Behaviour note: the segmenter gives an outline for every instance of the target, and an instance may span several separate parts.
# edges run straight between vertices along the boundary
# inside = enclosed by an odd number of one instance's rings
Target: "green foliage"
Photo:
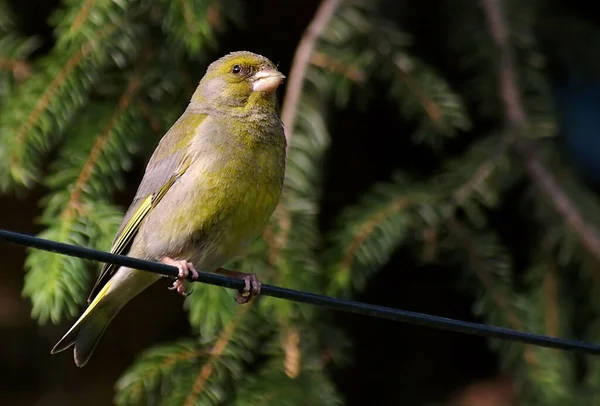
[[[182,340],[177,342],[152,348],[144,352],[134,366],[124,373],[117,383],[118,396],[115,402],[120,405],[140,404],[144,401],[148,404],[157,404],[162,390],[167,394],[172,391],[172,387],[164,388],[163,382],[170,382],[175,373],[180,374],[180,370],[185,368],[190,372],[196,369],[201,362],[207,355],[206,349],[199,343],[193,340]],[[153,391],[160,391],[154,395]]]
[[[231,320],[235,314],[235,303],[234,299],[235,293],[229,289],[202,284],[194,284],[192,293],[186,300],[186,307],[189,312],[189,320],[191,325],[200,333],[206,337],[211,337],[217,335]]]
[[[286,375],[279,363],[273,362],[264,367],[259,373],[248,378],[242,385],[233,404],[237,406],[250,406],[266,402],[270,405],[279,406],[291,406],[301,404],[320,406],[335,406],[342,405],[341,400],[337,394],[335,389],[330,381],[320,368],[304,368],[299,376],[293,379]]]
[[[344,79],[330,79],[338,104],[345,105],[351,96],[349,85],[353,82],[361,87],[360,96],[355,99],[362,104],[367,103],[371,96],[376,97],[380,95],[370,93],[365,85],[379,81],[388,84],[388,95],[392,103],[397,104],[402,114],[409,120],[417,120],[419,124],[412,138],[418,143],[424,142],[432,146],[441,147],[442,137],[451,137],[457,134],[457,130],[468,130],[471,125],[461,98],[450,87],[447,81],[423,61],[410,55],[407,51],[411,41],[409,37],[382,15],[375,2],[349,1],[332,20],[321,41],[323,66],[331,69]],[[340,69],[346,65],[351,68]]]
[[[253,360],[254,353],[259,343],[258,338],[264,330],[261,326],[262,320],[249,307],[239,308],[237,313],[215,338],[198,340],[185,340],[155,347],[146,351],[135,364],[126,371],[117,383],[117,394],[115,401],[117,405],[159,404],[176,405],[188,404],[193,405],[217,405],[231,398],[233,385],[241,380],[245,366]]]
[[[475,224],[484,226],[487,216],[486,209],[497,208],[502,201],[503,193],[515,184],[522,172],[511,165],[513,161],[508,153],[510,141],[501,135],[490,135],[472,143],[465,152],[453,159],[447,159],[440,174],[434,177],[429,188],[435,190],[439,197],[439,201],[444,203],[441,209],[441,221],[456,214],[458,208]]]
[[[202,51],[216,46],[216,34],[224,29],[226,24],[230,22],[241,23],[241,3],[234,0],[201,1],[187,0],[174,1],[168,0],[161,0],[161,6],[165,10],[161,10],[162,22],[162,27],[169,40],[174,43],[183,43],[191,55],[196,55]]]
[[[587,55],[581,44],[598,34],[597,28],[570,14],[557,11],[549,0],[530,2],[504,1],[518,89],[526,110],[525,136],[507,128],[499,72],[500,56],[480,3],[461,0],[441,5],[444,58],[456,61],[456,72],[445,72],[430,55],[414,45],[408,28],[391,17],[385,1],[347,0],[329,17],[312,53],[294,110],[296,120],[290,136],[285,184],[280,204],[267,229],[245,257],[226,266],[259,275],[260,280],[290,288],[349,297],[363,289],[400,247],[412,249],[414,260],[461,269],[465,288],[475,299],[474,313],[487,323],[528,332],[599,340],[597,254],[581,242],[586,238],[577,227],[578,221],[597,234],[600,225],[600,202],[571,169],[554,139],[556,115],[553,109],[544,43],[556,44],[558,51]],[[249,5],[240,0],[162,0],[158,2],[131,0],[63,1],[50,18],[56,40],[51,50],[32,61],[37,40],[20,34],[4,3],[0,0],[0,188],[5,192],[44,186],[40,237],[105,250],[109,248],[124,211],[113,203],[115,194],[124,192],[124,174],[146,159],[163,133],[177,119],[211,57],[219,48],[220,35],[233,25],[242,32],[251,22],[244,13]],[[343,403],[328,374],[328,364],[347,364],[351,340],[334,324],[328,311],[262,296],[249,306],[236,306],[231,290],[194,283],[194,293],[185,300],[192,336],[146,350],[126,371],[116,385],[115,402],[120,405],[282,405],[339,405]],[[399,120],[414,131],[388,136],[409,138],[415,148],[435,153],[429,173],[416,175],[399,160],[390,179],[378,181],[336,214],[331,231],[320,225],[327,165],[334,113],[354,103],[364,110],[383,98],[395,108]],[[594,359],[506,341],[489,340],[504,369],[516,378],[523,406],[593,404],[600,376],[600,364]],[[78,315],[92,280],[87,261],[33,250],[27,254],[23,294],[32,301],[32,316],[41,323],[59,321]],[[530,245],[519,254],[494,217],[507,206],[516,207],[511,226],[526,235]],[[532,163],[513,151],[523,137],[533,139],[541,161]],[[548,172],[557,188],[531,176],[532,168]],[[589,57],[585,67],[596,70],[596,57]],[[572,298],[577,296],[589,309],[578,309]]]
[[[27,60],[30,55],[39,45],[39,39],[35,37],[25,37],[16,32],[16,28],[14,23],[15,19],[6,3],[3,0],[0,4],[0,107],[3,98],[9,95],[15,84],[23,80],[30,74],[31,68]]]
[[[349,294],[351,288],[362,289],[369,277],[388,261],[395,249],[409,237],[420,210],[429,210],[425,205],[430,196],[420,188],[411,187],[411,182],[401,176],[397,176],[394,182],[375,185],[372,191],[363,196],[360,203],[350,207],[339,217],[339,230],[334,236],[334,247],[329,254],[330,284],[330,294]]]
[[[12,114],[0,116],[0,142],[4,146],[0,151],[0,187],[6,189],[32,185],[40,175],[41,160],[60,140],[67,126],[78,111],[87,102],[88,92],[98,80],[100,71],[115,66],[121,66],[136,54],[143,29],[133,22],[126,23],[127,15],[120,7],[118,11],[103,5],[115,2],[105,1],[87,11],[84,5],[80,10],[72,10],[66,6],[56,14],[56,20],[70,24],[68,29],[59,29],[56,44],[52,51],[35,65],[36,73],[20,86],[12,97],[6,99],[5,107]],[[91,13],[88,18],[80,13]],[[88,25],[87,21],[100,21]],[[87,23],[76,24],[81,19]]]
[[[131,167],[133,154],[147,129],[138,112],[126,101],[134,99],[137,89],[130,85],[115,109],[115,102],[102,105],[90,104],[69,130],[78,135],[67,138],[58,160],[51,166],[51,173],[43,183],[52,191],[44,203],[45,208],[40,221],[46,228],[42,235],[53,240],[81,245],[90,245],[106,250],[111,246],[106,237],[116,234],[123,213],[108,203],[107,198],[122,184],[121,173]],[[65,315],[73,317],[79,310],[77,306],[85,298],[89,274],[81,271],[85,261],[42,251],[34,251],[28,257],[26,267],[28,274],[23,292],[33,300],[32,315],[43,322],[49,319],[57,323]]]

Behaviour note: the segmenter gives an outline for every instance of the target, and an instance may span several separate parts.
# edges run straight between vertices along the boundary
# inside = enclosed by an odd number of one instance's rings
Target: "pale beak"
[[[258,92],[266,92],[271,93],[275,91],[285,78],[285,76],[278,71],[272,68],[268,68],[259,71],[254,74],[253,79],[253,91]]]

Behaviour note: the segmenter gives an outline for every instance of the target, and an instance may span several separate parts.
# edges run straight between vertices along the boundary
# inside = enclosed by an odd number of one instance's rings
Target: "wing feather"
[[[151,211],[160,201],[176,181],[187,169],[191,163],[190,159],[185,153],[185,148],[181,148],[179,144],[188,141],[195,133],[197,128],[207,116],[186,111],[163,137],[149,161],[143,178],[132,202],[124,216],[111,248],[110,252],[115,254],[126,255],[144,220]],[[119,269],[119,265],[104,264],[97,280],[88,298],[88,303],[90,303],[106,283]]]

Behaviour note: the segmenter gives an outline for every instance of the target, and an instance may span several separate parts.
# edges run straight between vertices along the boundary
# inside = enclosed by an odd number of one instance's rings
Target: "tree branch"
[[[446,223],[448,229],[453,235],[459,239],[467,254],[467,260],[471,265],[473,272],[499,309],[504,315],[506,321],[509,326],[517,330],[524,331],[523,322],[515,312],[511,304],[510,299],[505,296],[496,288],[494,279],[491,275],[491,272],[485,262],[480,256],[475,242],[467,229],[459,221],[454,218],[450,218]],[[523,356],[525,360],[530,366],[537,367],[538,363],[537,357],[532,346],[527,344],[523,344]]]
[[[113,33],[118,28],[120,21],[118,23],[106,26],[99,30],[96,40],[91,40],[87,42],[75,51],[69,58],[46,87],[43,92],[38,98],[37,102],[28,115],[23,121],[20,127],[14,130],[14,134],[15,144],[20,145],[22,150],[12,153],[10,160],[9,167],[14,168],[20,166],[23,156],[23,146],[27,145],[27,137],[32,129],[39,124],[40,119],[51,103],[52,99],[60,89],[68,80],[70,75],[94,49],[98,41]]]
[[[353,66],[350,66],[341,61],[339,61],[323,52],[316,51],[312,53],[310,60],[312,65],[323,69],[326,69],[332,72],[338,73],[344,76],[348,79],[356,83],[362,84],[366,79],[366,74],[361,70]]]
[[[289,148],[291,138],[293,134],[298,104],[301,96],[303,83],[315,46],[316,42],[321,36],[331,18],[343,0],[323,0],[320,5],[313,19],[305,31],[297,48],[292,63],[290,71],[283,104],[281,117],[286,130],[287,143]]]
[[[236,309],[237,313],[236,317],[223,329],[223,331],[212,347],[209,358],[202,367],[194,382],[191,392],[188,395],[184,404],[186,406],[192,406],[196,404],[198,398],[212,374],[214,370],[214,364],[222,355],[232,338],[234,333],[239,325],[243,320],[245,315],[250,308],[250,306],[241,306]]]
[[[6,59],[0,56],[0,70],[7,70],[12,72],[13,76],[17,81],[21,81],[30,75],[33,70],[31,66],[27,61],[23,60],[14,60]]]
[[[560,187],[549,170],[545,167],[536,150],[535,145],[524,137],[518,137],[515,143],[516,150],[524,163],[527,174],[537,185],[543,194],[547,196],[558,213],[565,218],[566,223],[578,236],[582,246],[600,260],[600,236],[595,229],[586,225],[585,221],[575,205]],[[509,36],[500,0],[481,0],[481,5],[488,23],[490,33],[500,53],[500,59],[499,86],[504,106],[507,124],[518,132],[523,133],[526,127],[527,119],[518,88],[514,64],[509,42]]]

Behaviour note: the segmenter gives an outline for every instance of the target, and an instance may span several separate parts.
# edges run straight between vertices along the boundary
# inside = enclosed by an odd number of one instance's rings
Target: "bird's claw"
[[[244,288],[238,291],[236,298],[236,302],[240,304],[244,304],[249,302],[253,298],[259,295],[261,290],[261,284],[257,279],[256,275],[252,274],[245,274],[241,277],[245,284]]]
[[[175,260],[168,257],[162,258],[162,262],[168,265],[174,266],[178,268],[179,272],[177,278],[174,282],[172,286],[167,289],[171,290],[175,290],[181,295],[185,297],[189,296],[193,291],[186,292],[183,282],[191,272],[192,276],[192,279],[197,279],[199,275],[198,271],[195,268],[192,263],[185,260]]]
[[[185,291],[185,287],[182,280],[178,279],[174,281],[172,286],[167,288],[170,290],[175,290],[181,295],[185,297],[189,296],[193,293],[193,289],[188,292]]]
[[[243,304],[247,303],[255,297],[259,295],[261,291],[261,284],[258,280],[255,274],[249,274],[241,272],[220,268],[216,272],[226,276],[232,277],[238,279],[242,279],[244,282],[244,287],[238,291],[235,299],[238,304]]]

